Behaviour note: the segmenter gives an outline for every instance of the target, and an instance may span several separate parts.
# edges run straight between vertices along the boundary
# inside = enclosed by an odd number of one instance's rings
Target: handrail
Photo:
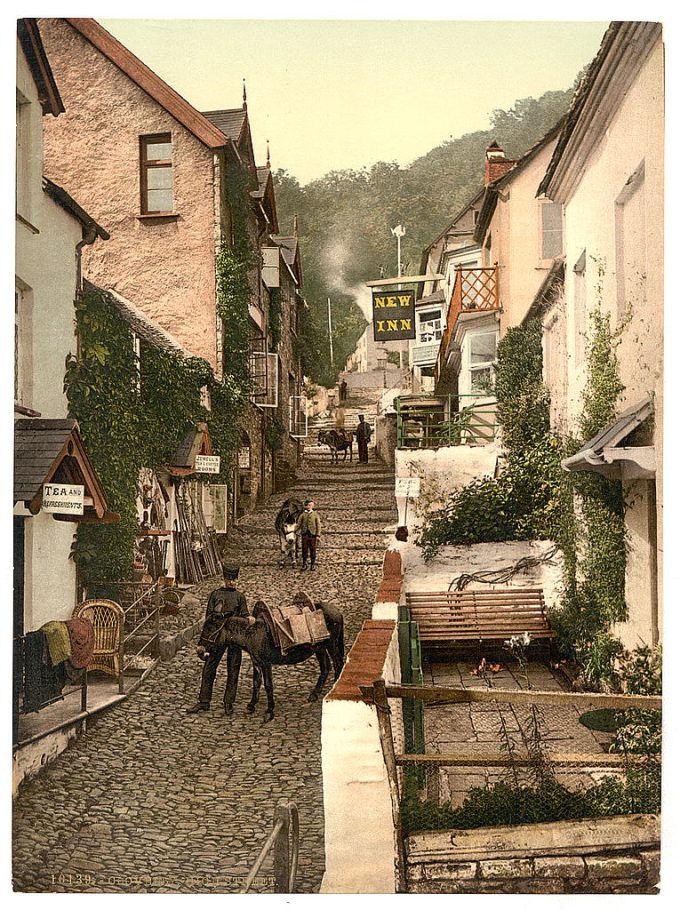
[[[262,847],[252,867],[240,892],[244,894],[248,892],[263,863],[270,851],[274,851],[273,861],[274,865],[275,893],[294,893],[297,871],[299,851],[299,813],[295,803],[287,800],[280,800],[275,809],[273,828]]]

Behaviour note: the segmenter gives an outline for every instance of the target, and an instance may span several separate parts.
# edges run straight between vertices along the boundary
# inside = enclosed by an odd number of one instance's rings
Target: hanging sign
[[[420,493],[420,477],[410,477],[408,478],[395,478],[395,497],[417,498]]]
[[[415,322],[415,292],[410,290],[378,291],[374,290],[372,293],[374,341],[378,342],[413,339],[416,337]]]
[[[238,458],[238,462],[239,468],[244,469],[250,469],[250,446],[244,446],[239,449]]]
[[[220,455],[199,455],[201,454],[195,456],[195,463],[194,468],[196,473],[216,474],[220,473]]]
[[[42,493],[42,511],[61,514],[71,514],[84,515],[84,485],[51,483],[44,483]]]

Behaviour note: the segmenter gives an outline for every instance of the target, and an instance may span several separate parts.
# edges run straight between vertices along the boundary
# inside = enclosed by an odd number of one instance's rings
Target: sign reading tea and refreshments
[[[379,342],[414,339],[416,338],[415,323],[415,290],[404,290],[384,291],[372,290],[374,341]]]
[[[84,485],[53,483],[44,483],[42,493],[42,511],[51,513],[80,515],[84,515]]]
[[[221,456],[217,455],[202,455],[198,454],[195,458],[194,468],[196,473],[219,474],[220,470],[220,460]]]

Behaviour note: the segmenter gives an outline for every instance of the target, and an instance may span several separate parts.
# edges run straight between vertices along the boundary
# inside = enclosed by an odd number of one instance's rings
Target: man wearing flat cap
[[[237,684],[241,661],[241,649],[234,645],[217,644],[206,649],[202,640],[199,639],[198,656],[205,661],[203,669],[198,703],[187,709],[187,713],[191,714],[209,710],[215,678],[219,664],[226,650],[227,651],[228,679]],[[208,600],[206,612],[206,621],[218,619],[221,614],[232,616],[249,617],[245,596],[236,587],[235,583],[239,574],[239,568],[235,566],[225,565],[223,569],[224,584],[211,592]],[[228,692],[225,692],[225,711],[228,704]]]

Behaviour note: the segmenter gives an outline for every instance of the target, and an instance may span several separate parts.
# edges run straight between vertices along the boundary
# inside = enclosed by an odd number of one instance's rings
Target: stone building
[[[261,248],[276,225],[272,187],[261,187],[253,151],[245,94],[242,107],[201,114],[93,19],[39,19],[41,33],[66,99],[67,114],[45,129],[46,172],[86,201],[92,213],[110,226],[111,240],[106,255],[94,251],[83,258],[84,275],[98,287],[118,294],[173,336],[191,354],[206,359],[219,380],[225,368],[225,339],[234,329],[220,316],[217,265],[221,250],[245,242],[251,254],[247,297],[251,368],[255,379],[253,395],[240,420],[242,442],[239,463],[233,466],[231,514],[234,518],[251,508],[257,498],[272,491],[273,466],[268,427],[278,375],[272,352],[269,297],[262,281]],[[282,323],[282,335],[289,332],[288,323]]]

